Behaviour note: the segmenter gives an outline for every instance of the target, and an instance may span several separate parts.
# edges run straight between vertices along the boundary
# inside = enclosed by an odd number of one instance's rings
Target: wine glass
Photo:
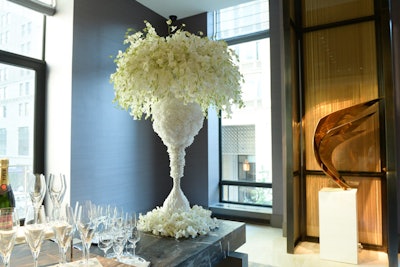
[[[129,228],[127,229],[128,237],[129,249],[130,247],[132,252],[128,254],[128,258],[130,259],[130,262],[145,262],[145,260],[141,257],[137,255],[136,254],[136,247],[141,238],[141,233],[138,229],[137,227],[137,223],[136,214],[132,215],[132,219],[129,224]]]
[[[108,258],[107,251],[112,247],[113,243],[113,235],[111,221],[110,219],[105,219],[101,224],[101,226],[97,235],[98,235],[98,248],[99,248],[103,251],[104,255],[104,257]]]
[[[136,256],[136,245],[138,241],[139,243],[140,237],[140,231],[138,230],[136,225],[135,225],[129,230],[128,235],[128,241],[131,245],[132,251],[132,255],[130,256],[134,258],[138,256]]]
[[[116,227],[117,229],[114,230],[114,235],[112,247],[114,252],[115,252],[116,258],[119,261],[121,261],[122,252],[123,252],[125,245],[127,241],[127,234],[124,230],[123,228],[117,228],[119,226],[115,225],[114,227]]]
[[[115,206],[116,205],[108,205],[105,210],[105,212],[110,230],[113,234],[116,226],[117,226],[121,227],[123,220],[124,213],[123,208]],[[107,253],[106,258],[116,258],[117,254],[112,250]],[[111,246],[112,247],[113,246],[113,242],[112,241]]]
[[[83,246],[84,264],[89,267],[91,264],[90,259],[89,261],[90,255],[90,249],[93,237],[96,231],[97,224],[96,217],[96,210],[95,206],[89,200],[83,204],[85,205],[80,206],[79,211],[78,218],[76,223],[79,231]]]
[[[9,266],[10,258],[15,242],[19,225],[19,221],[17,213],[13,208],[1,208],[0,211],[0,255],[4,263],[4,266],[7,267]]]
[[[25,239],[29,246],[34,260],[34,267],[38,267],[38,258],[41,248],[42,243],[44,239],[47,228],[47,223],[44,208],[45,207],[41,206],[37,209],[33,206],[28,206],[24,225]]]
[[[68,204],[65,208],[65,214],[61,213],[59,217],[52,221],[52,228],[54,232],[56,240],[58,244],[60,256],[59,262],[59,266],[65,266],[66,262],[66,253],[68,249],[75,231],[75,225],[74,214],[71,207]]]
[[[53,205],[53,210],[52,214],[53,218],[57,218],[59,215],[60,210],[63,199],[66,192],[66,180],[65,175],[62,174],[58,175],[50,174],[49,177],[48,185],[48,189],[49,195]]]
[[[29,174],[28,177],[27,187],[30,198],[32,202],[32,204],[37,210],[41,206],[46,192],[46,187],[45,176],[42,174]]]

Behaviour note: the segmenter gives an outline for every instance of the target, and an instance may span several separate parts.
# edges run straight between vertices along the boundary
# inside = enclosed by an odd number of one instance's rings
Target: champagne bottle
[[[7,159],[0,159],[0,208],[6,208],[10,207],[14,208],[15,206],[15,200],[11,185],[10,186],[8,172],[9,160]]]

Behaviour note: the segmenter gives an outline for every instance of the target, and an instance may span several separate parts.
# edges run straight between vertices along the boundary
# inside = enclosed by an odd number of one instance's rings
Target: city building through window
[[[5,0],[0,0],[0,113],[0,158],[8,158],[10,163],[9,168],[9,177],[15,196],[18,215],[23,218],[26,204],[30,201],[26,192],[27,177],[32,173],[43,173],[44,150],[43,143],[44,133],[44,103],[45,81],[45,63],[42,59],[43,53],[44,15],[30,9]]]
[[[239,58],[240,70],[244,77],[245,82],[242,86],[243,98],[246,108],[234,109],[232,117],[228,119],[221,115],[221,160],[220,201],[223,202],[272,207],[272,176],[271,129],[270,59],[269,26],[269,2],[264,0],[259,0],[220,10],[216,13],[215,38],[225,40],[231,48],[235,51]]]

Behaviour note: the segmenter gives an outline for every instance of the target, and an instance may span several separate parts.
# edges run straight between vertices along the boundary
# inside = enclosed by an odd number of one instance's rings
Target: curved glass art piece
[[[332,113],[320,119],[315,131],[314,138],[314,151],[315,157],[319,165],[325,174],[329,176],[338,186],[344,190],[351,189],[350,185],[344,180],[333,164],[332,159],[332,154],[336,147],[342,143],[362,133],[364,131],[357,129],[361,124],[376,112],[376,109],[371,107],[381,99],[375,99],[370,101],[369,101],[346,108]]]

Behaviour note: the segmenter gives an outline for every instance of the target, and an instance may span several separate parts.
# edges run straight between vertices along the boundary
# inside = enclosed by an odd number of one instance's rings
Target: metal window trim
[[[36,0],[6,0],[8,1],[19,5],[30,9],[36,11],[45,15],[52,16],[56,13],[56,9],[54,4],[54,6],[50,5],[48,5],[40,1]]]

